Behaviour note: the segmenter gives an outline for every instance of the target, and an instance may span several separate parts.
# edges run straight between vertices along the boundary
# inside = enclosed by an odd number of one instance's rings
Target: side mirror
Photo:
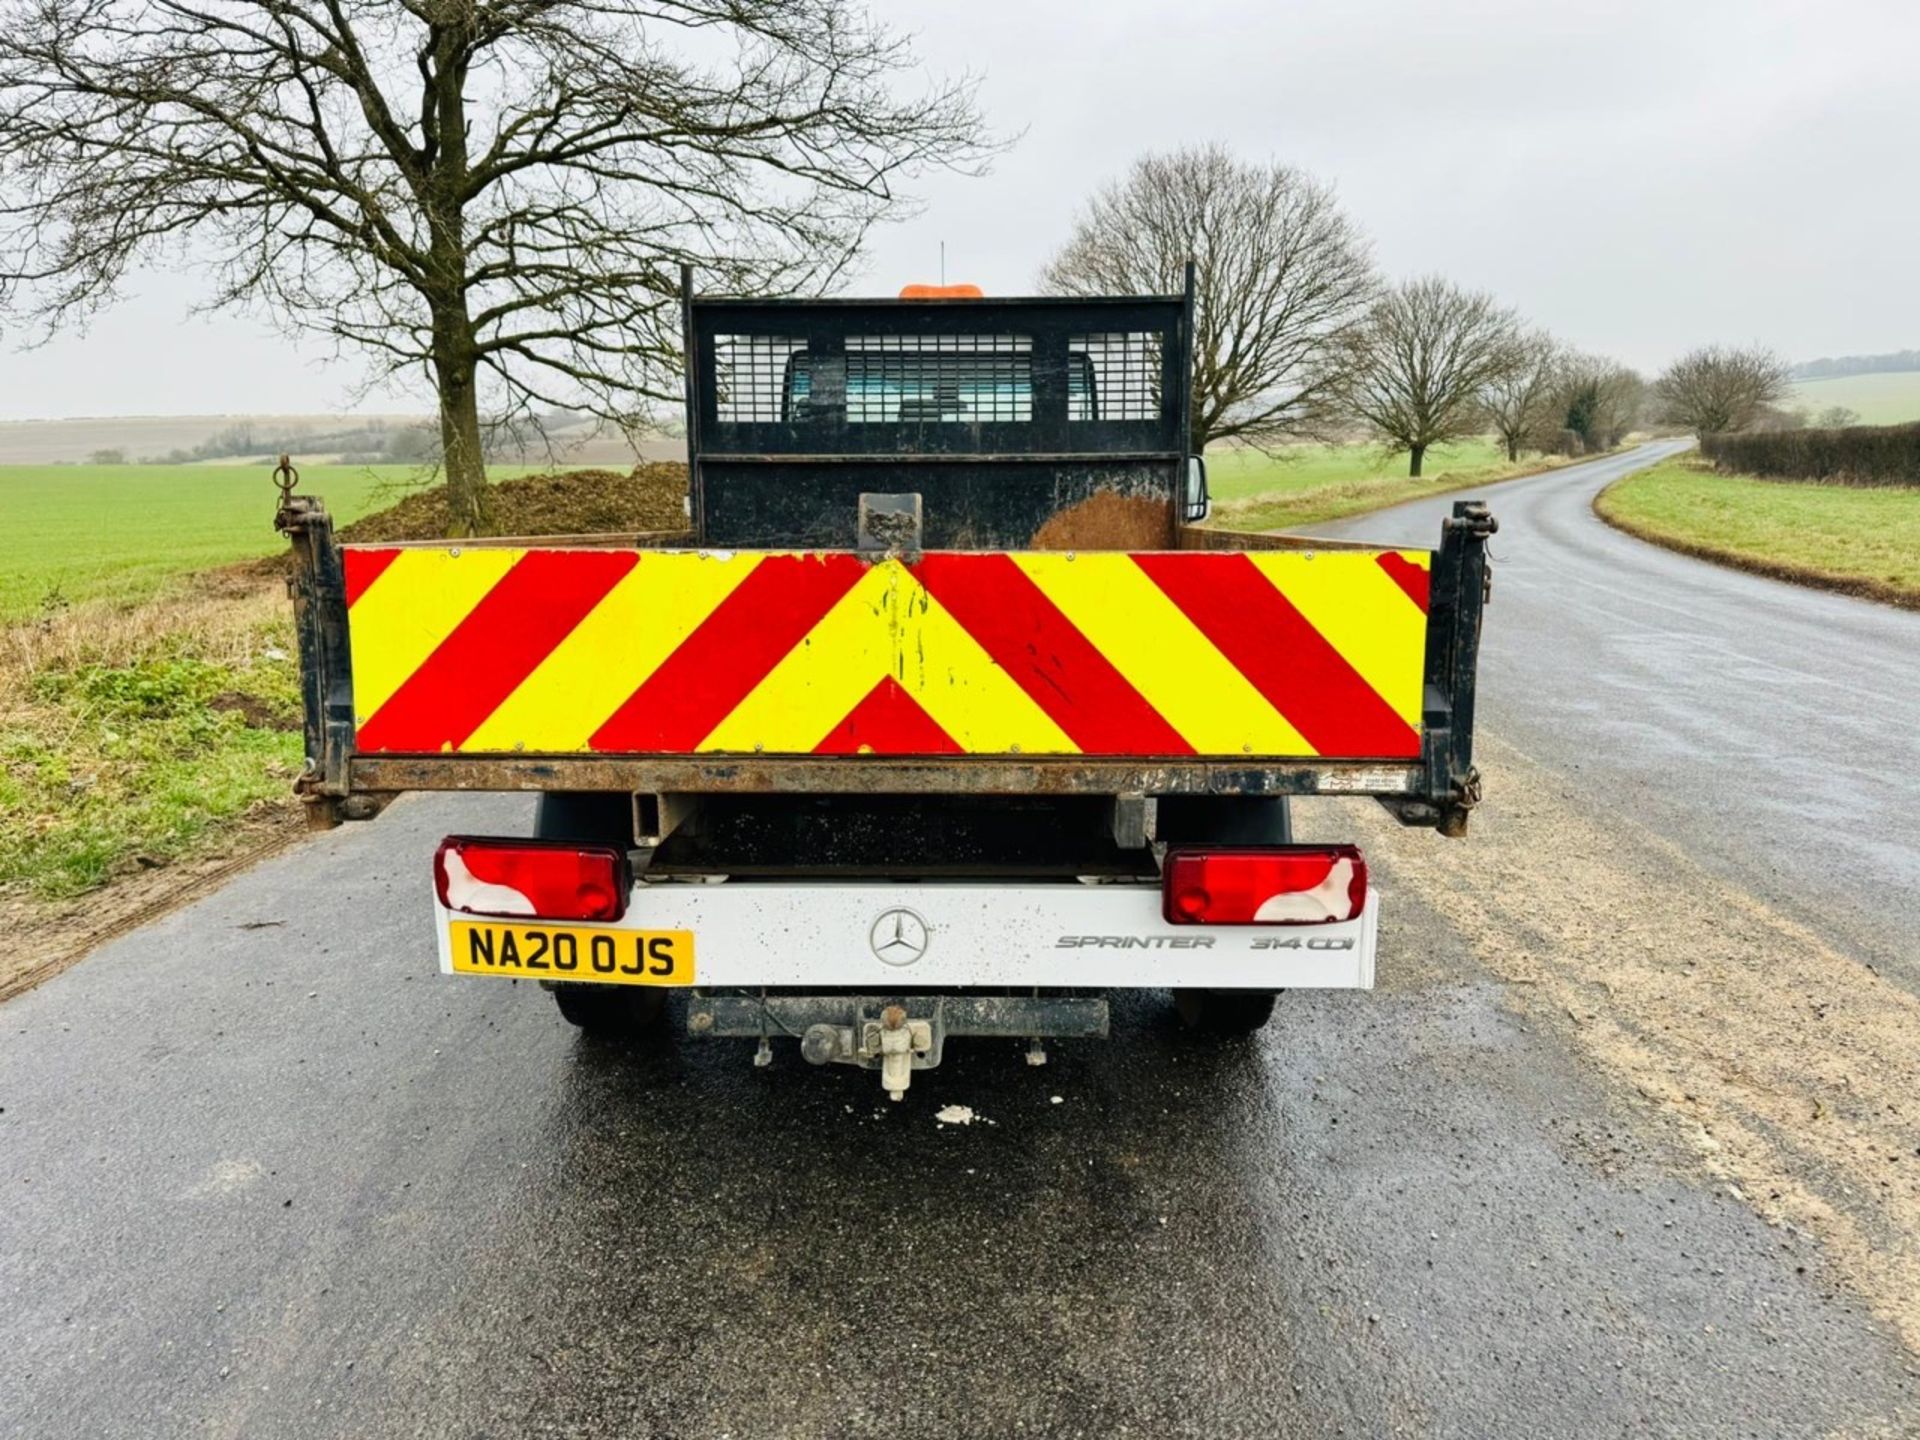
[[[1188,458],[1183,501],[1183,518],[1186,523],[1197,523],[1205,521],[1210,516],[1210,497],[1204,456],[1192,455]]]

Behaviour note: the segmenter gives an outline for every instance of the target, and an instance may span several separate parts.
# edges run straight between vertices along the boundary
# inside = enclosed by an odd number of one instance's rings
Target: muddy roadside
[[[1696,1175],[1751,1207],[1769,1225],[1817,1239],[1834,1268],[1913,1351],[1920,1354],[1920,1001],[1856,957],[1698,866],[1678,847],[1615,813],[1601,824],[1564,779],[1495,737],[1481,737],[1479,761],[1489,777],[1488,796],[1465,843],[1442,843],[1426,832],[1403,831],[1382,811],[1355,805],[1351,826],[1361,846],[1390,859],[1392,874],[1453,926],[1478,959],[1509,987],[1509,1003],[1532,1020],[1554,1028],[1692,1158]]]

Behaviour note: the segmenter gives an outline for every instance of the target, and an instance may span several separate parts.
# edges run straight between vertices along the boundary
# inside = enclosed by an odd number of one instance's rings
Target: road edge
[[[1486,494],[1490,503],[1496,503],[1503,488],[1541,481],[1553,477],[1564,477],[1581,466],[1599,465],[1631,458],[1641,450],[1664,443],[1662,439],[1651,439],[1579,461],[1569,466],[1554,467],[1526,475],[1510,477],[1475,487],[1462,487],[1461,491],[1440,490],[1365,512],[1303,526],[1255,533],[1282,536],[1305,540],[1332,538],[1347,538],[1346,527],[1371,518],[1422,505],[1449,493],[1463,493],[1468,490]],[[1616,480],[1638,472],[1637,468],[1620,475]]]
[[[1607,513],[1601,503],[1614,488],[1640,471],[1612,480],[1594,495],[1589,507],[1597,519],[1614,530],[1645,543],[1698,560],[1785,583],[1874,602],[1909,611],[1920,611],[1920,597],[1875,580],[1835,576],[1812,568],[1758,558],[1708,544],[1670,536],[1636,522]]]
[[[9,1002],[84,961],[101,947],[207,895],[246,870],[289,849],[314,833],[301,826],[293,826],[266,839],[202,872],[163,889],[110,920],[84,933],[74,944],[28,964],[13,973],[0,976],[0,1006]]]
[[[1377,514],[1409,504],[1416,504],[1433,497],[1474,489],[1495,487],[1555,474],[1580,465],[1622,456],[1654,441],[1641,441],[1589,456],[1565,458],[1562,463],[1549,465],[1492,480],[1472,480],[1438,483],[1418,495],[1398,497],[1370,507],[1276,528],[1245,530],[1240,527],[1218,526],[1222,533],[1236,533],[1278,535],[1298,535],[1303,527],[1341,523]],[[1216,528],[1210,519],[1198,528],[1211,529]]]

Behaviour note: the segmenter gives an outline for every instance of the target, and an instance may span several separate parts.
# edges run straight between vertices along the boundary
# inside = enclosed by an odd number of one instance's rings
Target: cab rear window
[[[844,417],[847,423],[1024,423],[1033,420],[1032,342],[1026,337],[885,337],[850,338],[845,358]],[[813,356],[799,351],[787,359],[783,419],[803,419],[815,414]],[[1099,418],[1092,362],[1085,353],[1068,356],[1068,414],[1074,420]]]

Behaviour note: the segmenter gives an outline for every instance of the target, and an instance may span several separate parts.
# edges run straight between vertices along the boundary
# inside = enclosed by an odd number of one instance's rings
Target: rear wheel
[[[1223,1037],[1248,1035],[1264,1027],[1272,1016],[1278,991],[1267,991],[1194,989],[1174,991],[1175,1006],[1186,1026],[1197,1033]]]
[[[587,1033],[602,1038],[627,1038],[643,1033],[656,1025],[665,1009],[665,991],[655,988],[558,982],[551,989],[563,1019]]]
[[[655,1026],[666,1008],[666,992],[658,988],[559,982],[549,986],[563,1019],[587,1033],[602,1038],[632,1038]],[[536,838],[608,845],[625,851],[633,845],[632,797],[623,793],[591,793],[553,792],[540,795],[534,827]]]
[[[1172,845],[1283,845],[1293,843],[1289,798],[1283,796],[1164,796],[1159,800],[1158,837]],[[1199,1034],[1222,1037],[1252,1034],[1267,1024],[1274,1010],[1276,991],[1194,989],[1174,991],[1175,1006],[1187,1028]]]

